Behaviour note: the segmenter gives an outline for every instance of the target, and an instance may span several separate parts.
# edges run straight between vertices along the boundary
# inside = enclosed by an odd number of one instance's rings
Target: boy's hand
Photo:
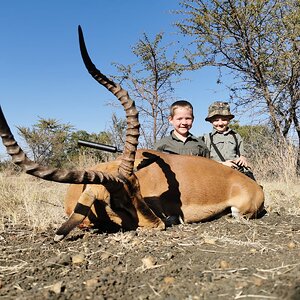
[[[238,167],[239,166],[248,167],[248,164],[246,158],[243,156],[241,156],[235,160],[228,160],[224,162],[221,162],[222,164],[231,168],[237,169]]]
[[[235,161],[231,160],[226,160],[228,161],[222,162],[220,163],[222,164],[231,168],[232,168],[236,169],[237,167],[237,165]]]
[[[234,163],[240,166],[247,167],[248,167],[248,164],[246,158],[247,157],[241,156],[235,160]]]

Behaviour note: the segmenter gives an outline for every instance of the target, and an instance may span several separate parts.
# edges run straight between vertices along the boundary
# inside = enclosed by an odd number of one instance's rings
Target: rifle
[[[105,151],[113,153],[122,153],[123,151],[114,146],[105,144],[92,142],[90,141],[78,140],[78,144],[79,146],[83,146],[93,148],[99,150]]]
[[[88,141],[82,140],[78,140],[78,145],[96,149],[113,153],[121,153],[124,151],[122,150],[117,148],[117,147],[110,145]],[[162,152],[170,154],[179,154],[177,153],[169,150],[165,150],[165,148]]]

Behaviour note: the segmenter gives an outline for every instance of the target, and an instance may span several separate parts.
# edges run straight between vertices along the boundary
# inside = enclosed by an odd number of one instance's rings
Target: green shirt
[[[243,141],[241,137],[238,133],[231,129],[223,133],[220,133],[215,130],[213,130],[211,134],[213,142],[216,146],[225,160],[234,160],[240,156],[245,156]],[[222,161],[218,155],[214,148],[211,144],[211,140],[210,139],[209,134],[204,134],[204,141],[208,148],[210,152],[210,158],[217,161]],[[235,141],[235,139],[233,135],[237,136]]]
[[[198,156],[209,157],[209,151],[206,146],[202,139],[196,137],[190,133],[189,134],[187,138],[184,142],[176,137],[174,133],[174,130],[172,130],[169,136],[167,136],[158,141],[154,146],[154,150],[155,150],[163,152],[184,155],[193,155]]]

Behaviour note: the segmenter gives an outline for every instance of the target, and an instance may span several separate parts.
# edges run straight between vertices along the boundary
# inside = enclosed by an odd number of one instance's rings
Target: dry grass
[[[265,195],[265,205],[269,211],[275,211],[279,213],[285,212],[286,214],[293,215],[300,215],[300,180],[296,174],[297,156],[297,149],[291,144],[285,144],[280,147],[276,147],[275,143],[269,142],[262,152],[257,151],[253,154],[252,161],[254,173],[258,183],[263,186]]]
[[[263,151],[256,150],[252,153],[251,158],[251,163],[253,167],[253,170],[257,178],[257,179],[265,181],[290,183],[291,182],[297,182],[296,168],[297,162],[297,149],[291,144],[286,143],[281,146],[276,146],[275,143],[270,141],[267,145],[264,146]]]
[[[264,190],[265,196],[265,203],[268,210],[273,212],[284,213],[290,215],[300,215],[300,183],[298,179],[297,181],[293,182],[287,182],[287,183],[275,181],[273,182],[262,182]]]
[[[53,225],[61,224],[64,218],[63,199],[67,186],[65,185],[45,181],[37,179],[25,174],[15,175],[11,175],[6,172],[0,172],[0,228],[4,229],[4,226],[25,224],[37,230],[46,228]]]

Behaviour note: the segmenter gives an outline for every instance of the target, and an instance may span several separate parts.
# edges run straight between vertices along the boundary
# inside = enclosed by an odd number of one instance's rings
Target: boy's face
[[[190,129],[191,129],[193,122],[193,117],[191,109],[183,107],[179,107],[174,111],[174,115],[173,117],[169,117],[169,122],[173,125],[175,132],[182,136],[186,137],[188,134]]]
[[[214,129],[219,132],[222,133],[228,130],[228,126],[230,122],[230,118],[227,116],[221,116],[217,115],[212,118],[210,122],[212,123]]]

